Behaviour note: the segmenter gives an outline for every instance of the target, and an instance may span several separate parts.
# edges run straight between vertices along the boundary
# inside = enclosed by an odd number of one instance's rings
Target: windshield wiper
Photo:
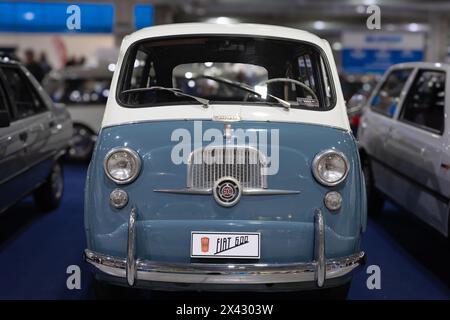
[[[122,91],[122,93],[133,93],[137,92],[154,91],[158,90],[171,92],[177,96],[182,96],[191,98],[199,102],[204,108],[208,108],[209,106],[209,100],[199,97],[195,96],[185,93],[179,89],[177,88],[172,88],[160,86],[153,86],[151,87],[130,89]]]
[[[210,79],[215,81],[229,85],[236,88],[241,89],[245,91],[253,94],[265,101],[266,99],[263,98],[261,94],[255,91],[249,86],[246,84],[239,82],[234,81],[224,78],[206,75],[202,75],[201,77],[206,79]],[[282,99],[273,95],[267,93],[267,96],[270,97],[275,100],[286,109],[290,109],[291,105],[289,102]]]

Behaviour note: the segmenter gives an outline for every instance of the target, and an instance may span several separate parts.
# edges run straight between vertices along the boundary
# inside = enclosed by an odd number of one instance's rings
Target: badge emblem
[[[213,190],[213,194],[215,199],[217,203],[225,207],[231,207],[235,205],[240,199],[242,191],[239,182],[235,179],[231,177],[224,177],[218,180],[217,180],[214,186]]]
[[[204,252],[208,252],[209,250],[209,238],[207,237],[202,237],[201,240],[201,251]]]

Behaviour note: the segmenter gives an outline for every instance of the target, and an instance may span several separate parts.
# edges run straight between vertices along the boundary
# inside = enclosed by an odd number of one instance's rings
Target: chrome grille
[[[266,157],[255,148],[246,146],[214,146],[195,150],[190,154],[188,165],[188,175],[187,184],[188,188],[204,189],[208,189],[212,188],[217,180],[223,177],[232,177],[238,180],[245,189],[256,189],[267,188],[266,177],[262,172],[266,164]]]

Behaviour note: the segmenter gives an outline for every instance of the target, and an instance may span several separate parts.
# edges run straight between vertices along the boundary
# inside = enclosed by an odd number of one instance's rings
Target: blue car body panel
[[[279,130],[279,169],[277,174],[268,176],[268,187],[272,189],[299,190],[299,194],[243,196],[237,205],[227,208],[220,206],[211,195],[158,193],[153,189],[186,188],[187,165],[183,164],[175,165],[171,159],[171,151],[178,141],[171,141],[171,133],[178,128],[187,129],[194,137],[194,120],[180,121],[154,121],[126,124],[103,128],[97,141],[96,149],[89,167],[85,195],[85,227],[90,250],[113,256],[126,257],[127,247],[127,229],[130,210],[133,206],[137,209],[136,240],[136,258],[157,261],[188,263],[197,260],[190,258],[190,243],[191,231],[261,232],[261,252],[260,263],[283,263],[312,261],[314,257],[314,211],[318,208],[323,209],[325,224],[325,254],[327,258],[347,256],[359,251],[361,234],[366,226],[366,201],[364,183],[356,143],[351,131],[310,124],[242,121],[232,123],[234,129],[255,130]],[[113,148],[125,146],[135,150],[142,160],[142,169],[137,179],[129,184],[118,186],[107,177],[103,168],[104,156]],[[325,187],[316,181],[311,170],[314,155],[325,149],[335,149],[344,153],[350,162],[350,170],[345,182],[335,187]],[[112,190],[119,187],[129,193],[129,202],[124,209],[114,209],[109,202],[109,196]],[[329,190],[339,191],[343,197],[342,208],[333,213],[324,207],[323,199]],[[223,131],[223,122],[213,121],[202,121],[202,131],[213,128]],[[221,262],[230,262],[234,259],[222,259]]]

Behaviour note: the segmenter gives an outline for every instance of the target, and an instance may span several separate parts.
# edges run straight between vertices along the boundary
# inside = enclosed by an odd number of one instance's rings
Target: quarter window
[[[19,68],[10,68],[8,67],[3,69],[8,85],[12,94],[12,99],[15,104],[17,112],[17,118],[23,118],[28,117],[46,110],[45,105],[41,101],[38,96],[28,79]]]
[[[395,70],[390,73],[385,81],[377,93],[373,98],[371,102],[371,109],[374,111],[382,114],[392,118],[394,115],[397,109],[401,93],[408,78],[411,73],[411,69],[404,69],[402,70]]]
[[[444,129],[445,88],[445,72],[439,71],[421,70],[417,75],[405,101],[400,119],[406,122],[410,123],[427,130],[438,133],[442,133]]]

